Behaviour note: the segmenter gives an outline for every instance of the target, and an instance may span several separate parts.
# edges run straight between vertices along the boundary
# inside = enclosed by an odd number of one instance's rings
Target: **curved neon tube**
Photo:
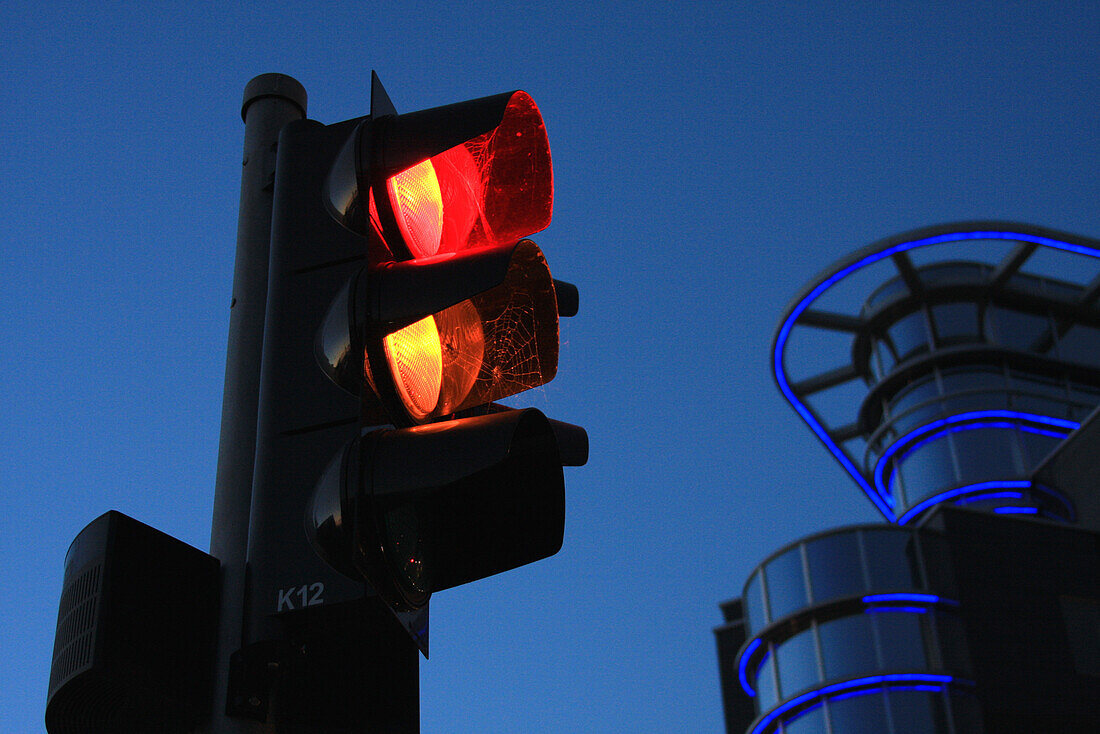
[[[1030,427],[1010,421],[1023,421],[1056,427],[1071,431],[1080,427],[1079,422],[1036,414],[1010,410],[980,410],[957,414],[925,424],[911,431],[892,443],[877,461],[874,470],[874,483],[881,496],[889,502],[892,498],[885,484],[885,468],[895,454],[914,440],[924,434],[946,426],[955,426],[957,430],[965,430],[970,426],[979,427],[1009,427],[1027,431]],[[1067,434],[1058,434],[1035,428],[1031,432],[1063,439]],[[1004,423],[992,422],[986,423],[980,421],[987,418],[1005,419]],[[934,436],[930,436],[927,440],[933,440]]]
[[[756,649],[762,644],[762,638],[755,638],[743,652],[739,658],[738,673],[742,687],[750,697],[757,694],[748,681],[747,672],[747,667],[748,663]]]
[[[1028,489],[1032,486],[1030,480],[998,480],[996,481],[982,482],[952,489],[930,496],[908,510],[896,521],[898,525],[903,525],[929,507],[952,498],[983,491],[989,489]]]
[[[798,302],[784,321],[777,336],[773,357],[773,370],[780,389],[789,402],[889,522],[902,523],[884,498],[875,490],[804,404],[795,396],[787,378],[783,362],[785,344],[798,318],[820,295],[837,282],[853,272],[898,253],[929,245],[970,240],[1005,240],[1035,244],[1100,259],[1100,251],[1090,247],[1037,235],[1008,231],[964,231],[931,236],[903,242],[867,256],[845,267],[820,283]]]
[[[867,604],[881,602],[892,602],[903,601],[918,602],[932,604],[948,601],[937,595],[929,594],[902,592],[897,593],[890,593],[866,595],[862,598],[862,602]]]
[[[824,699],[830,694],[848,691],[853,688],[883,684],[892,689],[896,689],[924,684],[935,683],[940,685],[930,687],[937,691],[954,682],[963,683],[950,675],[914,673],[904,673],[867,676],[833,684],[806,692],[780,705],[758,721],[749,734],[762,734],[778,717],[805,702],[820,697]]]
[[[925,613],[929,611],[930,606],[904,606],[905,602],[931,605],[942,604],[958,606],[957,601],[934,594],[911,592],[889,592],[891,593],[870,594],[862,597],[861,602],[868,605],[887,603],[887,606],[869,606],[863,612],[887,611]],[[742,688],[750,696],[756,696],[756,692],[748,681],[748,666],[754,654],[763,642],[763,638],[757,636],[747,644],[738,659],[738,675]],[[767,652],[757,667],[757,675],[767,656]]]
[[[956,500],[955,505],[962,505],[969,504],[981,501],[986,501],[994,499],[1022,499],[1024,493],[1017,491],[1002,491],[971,495]]]

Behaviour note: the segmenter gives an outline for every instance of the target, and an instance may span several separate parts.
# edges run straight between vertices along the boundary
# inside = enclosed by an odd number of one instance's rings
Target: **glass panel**
[[[850,678],[874,672],[878,667],[871,616],[867,614],[857,613],[856,615],[834,619],[820,625],[819,632],[826,679],[843,678]]]
[[[988,339],[1005,346],[1023,350],[1030,351],[1040,338],[1049,335],[1049,319],[1044,315],[1036,315],[1008,309],[998,306],[991,306],[986,309],[987,333]]]
[[[1022,473],[1022,469],[1017,460],[1014,448],[1020,432],[1014,428],[969,428],[952,433],[952,438],[955,446],[959,470],[956,482],[961,485],[991,480],[1019,477]]]
[[[1024,460],[1028,471],[1032,470],[1064,440],[1051,436],[1028,432],[1021,432],[1019,437],[1023,450]]]
[[[780,644],[776,651],[780,685],[780,694],[783,699],[787,699],[796,693],[819,682],[820,680],[812,628],[799,633]]]
[[[903,317],[889,327],[888,332],[898,354],[900,360],[904,360],[915,352],[928,349],[931,340],[928,332],[926,319],[923,311],[918,310]]]
[[[1077,383],[1070,383],[1072,400],[1078,404],[1094,406],[1100,402],[1100,392],[1094,387]]]
[[[755,679],[758,705],[757,712],[758,714],[774,707],[779,701],[778,691],[775,676],[775,654],[768,654],[763,663],[759,668]]]
[[[1013,405],[1021,411],[1062,418],[1066,413],[1065,406],[1069,398],[1066,383],[1061,379],[1051,379],[1013,370],[1011,373],[1010,388],[1018,394],[1013,397]]]
[[[898,472],[907,502],[911,506],[921,499],[955,484],[955,471],[950,442],[943,433],[923,443],[918,443],[910,449],[911,453],[904,454]]]
[[[912,590],[922,588],[919,575],[913,533],[902,530],[893,531],[885,530],[862,530],[862,539],[869,572],[871,591]]]
[[[889,731],[886,716],[885,700],[881,688],[871,691],[862,691],[855,694],[841,694],[830,699],[827,704],[828,714],[834,734],[882,734]]]
[[[944,371],[941,377],[944,395],[967,391],[999,391],[1005,389],[1006,382],[1003,370],[994,367],[980,366],[971,366]]]
[[[921,403],[934,398],[940,394],[933,376],[928,375],[912,383],[899,391],[890,402],[890,412],[892,416],[897,415]]]
[[[880,642],[881,670],[925,670],[929,669],[926,651],[927,647],[925,626],[922,622],[928,613],[900,611],[877,611],[868,613],[878,628]]]
[[[806,544],[807,555],[813,599],[815,604],[838,597],[859,593],[864,590],[864,584],[858,540],[856,532],[843,532],[819,538]]]
[[[1008,403],[1002,383],[994,383],[994,390],[987,389],[980,392],[973,392],[962,394],[956,394],[946,398],[942,402],[942,409],[944,413],[952,415],[975,411],[1006,408]]]
[[[1010,370],[1011,388],[1020,392],[1043,395],[1059,402],[1066,400],[1067,396],[1066,386],[1063,380],[1057,378],[1053,379],[1017,370]]]
[[[815,707],[801,712],[795,719],[785,726],[784,731],[787,734],[827,734],[828,730],[825,723],[825,714],[823,706],[819,704]]]
[[[768,622],[764,609],[761,574],[759,570],[750,577],[744,589],[743,596],[744,607],[746,611],[746,628],[750,636],[756,631],[762,629]]]
[[[1082,325],[1077,325],[1072,327],[1059,339],[1058,348],[1058,355],[1061,359],[1094,366],[1100,364],[1100,329]]]
[[[806,607],[808,603],[801,560],[800,546],[796,546],[769,562],[765,569],[771,616],[772,621]]]
[[[1060,301],[1071,303],[1077,302],[1082,294],[1082,289],[1078,286],[1071,284],[1062,282],[1048,278],[1043,278],[1041,285],[1041,290],[1047,296]]]
[[[898,417],[894,425],[898,435],[904,435],[919,427],[943,416],[945,412],[944,400],[936,400],[908,411],[902,416]]]
[[[932,315],[938,337],[941,344],[965,342],[980,339],[977,304],[970,302],[940,304],[932,306]]]
[[[893,734],[936,734],[947,731],[946,716],[942,699],[942,693],[895,689],[887,692],[887,700],[893,725]]]

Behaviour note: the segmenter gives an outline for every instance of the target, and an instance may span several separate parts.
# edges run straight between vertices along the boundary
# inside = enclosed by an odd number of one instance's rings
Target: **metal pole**
[[[245,124],[244,150],[236,254],[233,283],[219,451],[211,534],[210,553],[221,562],[221,601],[214,692],[209,733],[232,734],[257,731],[257,723],[225,716],[230,656],[241,647],[246,589],[245,567],[250,519],[262,350],[266,306],[274,171],[279,133],[288,122],[306,117],[307,93],[300,83],[283,74],[263,74],[252,79],[245,87],[241,114]]]

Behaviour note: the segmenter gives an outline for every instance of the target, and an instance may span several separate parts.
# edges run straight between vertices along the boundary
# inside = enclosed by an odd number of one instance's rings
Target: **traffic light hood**
[[[550,381],[556,375],[558,355],[558,310],[553,279],[540,249],[529,239],[512,246],[483,249],[365,268],[348,283],[333,303],[318,334],[316,350],[319,363],[332,380],[354,394],[361,394],[364,383],[374,394],[363,397],[381,403],[394,425],[412,425],[495,401]]]
[[[549,145],[541,114],[531,97],[522,90],[401,115],[380,113],[393,107],[386,103],[360,122],[337,156],[326,184],[326,201],[340,223],[361,235],[381,237],[393,258],[400,260],[480,247],[511,244],[548,226],[552,216],[553,179]]]
[[[433,592],[473,581],[553,555],[561,548],[565,522],[564,486],[558,436],[566,434],[536,409],[524,409],[403,429],[367,431],[335,458],[318,485],[306,517],[307,532],[320,556],[346,574],[360,573],[396,611],[422,607]]]

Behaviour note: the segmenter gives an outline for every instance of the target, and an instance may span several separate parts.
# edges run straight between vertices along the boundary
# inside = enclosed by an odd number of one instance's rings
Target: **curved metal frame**
[[[785,350],[792,331],[796,325],[859,334],[867,328],[869,322],[861,318],[812,309],[814,303],[833,286],[853,273],[887,258],[893,258],[902,279],[915,277],[915,269],[905,253],[925,246],[972,241],[1004,241],[1018,243],[1014,250],[996,265],[996,284],[1004,284],[1042,247],[1100,259],[1100,241],[1024,224],[1000,222],[971,222],[944,225],[914,231],[886,239],[859,250],[825,271],[800,293],[786,312],[773,341],[773,370],[777,385],[787,400],[888,521],[896,523],[912,509],[903,509],[901,516],[895,511],[886,488],[876,486],[875,477],[867,475],[857,467],[856,460],[841,447],[843,433],[837,428],[827,427],[810,406],[799,397],[787,373]],[[814,382],[825,386],[840,384],[859,376],[858,366],[850,365],[837,371],[816,376],[801,383]],[[1068,422],[1056,427],[1072,430]],[[1090,287],[1087,296],[1096,297]]]

